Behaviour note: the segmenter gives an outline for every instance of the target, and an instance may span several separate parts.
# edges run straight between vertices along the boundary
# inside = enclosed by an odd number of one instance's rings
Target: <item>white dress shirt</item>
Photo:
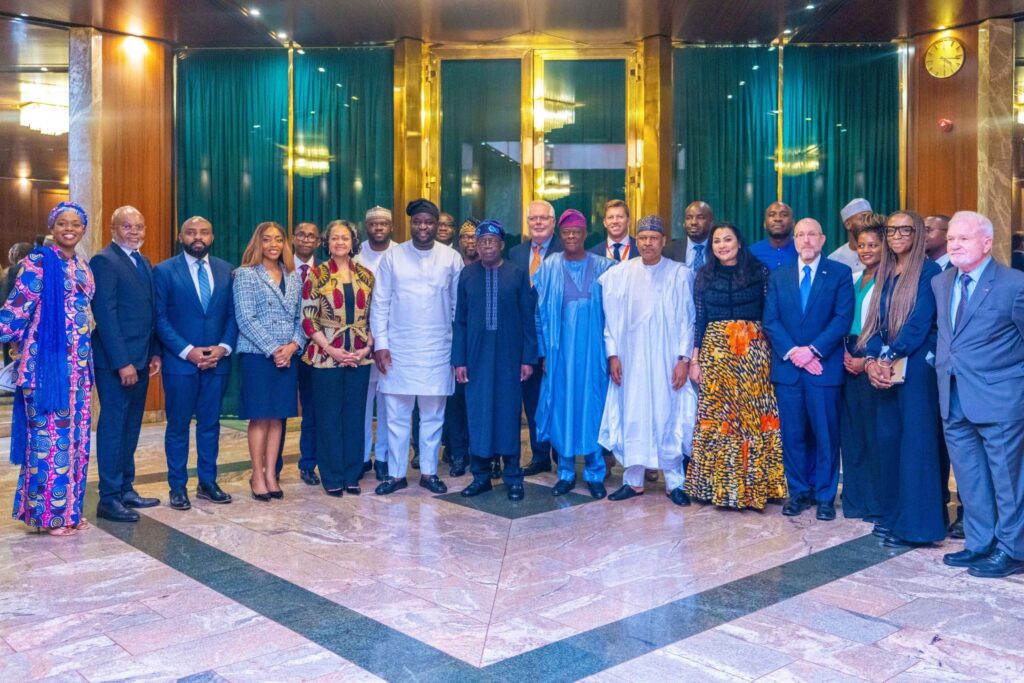
[[[200,260],[185,252],[184,255],[187,266],[198,297],[202,301],[202,296],[200,290],[198,276],[198,268],[196,265]],[[211,297],[215,287],[214,282],[214,278],[210,264],[208,254],[201,259],[207,271]],[[183,360],[185,360],[195,345],[189,344],[177,355]],[[226,355],[230,355],[233,350],[231,346],[225,343],[217,344],[226,350]]]

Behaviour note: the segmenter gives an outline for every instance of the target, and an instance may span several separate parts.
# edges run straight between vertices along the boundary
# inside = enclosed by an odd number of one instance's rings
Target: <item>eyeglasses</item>
[[[914,226],[910,225],[904,225],[900,226],[888,226],[885,231],[887,236],[894,236],[898,233],[902,236],[909,236],[913,234],[915,230]]]
[[[437,224],[441,226],[454,227],[454,222],[442,221]]]
[[[319,239],[319,235],[312,233],[295,233],[293,237],[297,240],[310,241],[315,241]]]

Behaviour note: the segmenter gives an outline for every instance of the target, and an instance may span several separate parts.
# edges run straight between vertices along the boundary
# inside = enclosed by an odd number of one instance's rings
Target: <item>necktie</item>
[[[212,293],[209,276],[206,270],[206,262],[203,260],[197,260],[197,266],[198,270],[197,277],[199,288],[200,299],[203,310],[206,312],[212,297]]]
[[[532,247],[533,254],[529,269],[531,278],[540,266],[542,261],[541,252],[541,245],[534,244]]]
[[[805,312],[811,289],[811,269],[809,265],[803,265],[803,277],[800,283],[801,310]]]
[[[617,242],[613,244],[613,259],[618,262],[621,261],[621,251],[622,245]]]
[[[964,273],[960,275],[961,291],[961,296],[956,311],[956,316],[954,322],[954,330],[958,329],[965,314],[968,302],[968,287],[972,280],[968,273]]]
[[[696,271],[703,267],[705,263],[704,251],[705,245],[694,245],[694,255],[692,265],[692,270]]]
[[[148,284],[149,280],[149,276],[140,253],[137,251],[132,251],[131,257],[140,276],[143,281]]]
[[[300,268],[301,272],[301,278],[303,282],[307,279],[310,268],[308,264],[302,264]]]

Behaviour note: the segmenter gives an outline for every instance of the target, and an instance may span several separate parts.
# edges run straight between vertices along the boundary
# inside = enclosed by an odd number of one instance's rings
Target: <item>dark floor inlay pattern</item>
[[[98,519],[97,524],[105,531],[172,568],[386,680],[447,681],[506,681],[527,676],[548,681],[575,681],[875,565],[906,551],[886,549],[875,536],[867,535],[799,559],[480,668],[474,666],[235,557],[145,515],[138,524],[120,524]],[[95,511],[96,491],[91,487],[89,506]]]
[[[525,498],[520,501],[508,501],[507,490],[503,484],[495,485],[494,490],[471,498],[462,497],[460,492],[453,492],[435,497],[441,500],[513,520],[575,506],[595,501],[592,497],[573,492],[560,496],[553,496],[551,487],[524,481]]]

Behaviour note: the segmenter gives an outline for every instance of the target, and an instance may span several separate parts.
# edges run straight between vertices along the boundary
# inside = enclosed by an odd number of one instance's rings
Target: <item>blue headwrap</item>
[[[494,235],[503,240],[505,239],[505,232],[502,225],[499,221],[491,219],[485,219],[476,226],[475,233],[476,238],[479,238],[485,235]]]
[[[658,232],[664,234],[664,225],[662,219],[656,215],[647,215],[640,219],[637,224],[637,232],[648,231]]]
[[[54,414],[68,411],[70,403],[70,380],[68,362],[65,302],[65,263],[52,246],[42,246],[33,250],[32,254],[41,257],[43,274],[43,286],[37,306],[38,312],[37,354],[34,371],[35,379],[33,401],[37,414]],[[21,389],[16,394],[13,416],[10,460],[15,464],[23,464],[27,447],[27,418]],[[48,224],[51,230],[61,212],[72,210],[78,213],[83,223],[87,227],[87,216],[83,208],[71,202],[62,202],[49,213]],[[31,340],[27,338],[22,341],[22,352],[27,353]]]

